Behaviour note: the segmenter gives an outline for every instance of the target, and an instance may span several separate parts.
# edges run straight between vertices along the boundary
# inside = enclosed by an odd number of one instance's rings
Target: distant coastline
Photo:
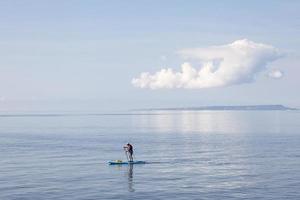
[[[287,107],[283,105],[243,105],[241,106],[208,106],[192,107],[164,108],[157,108],[141,109],[137,110],[140,111],[214,111],[212,110],[219,111],[227,111],[225,110],[232,111],[236,110],[239,111],[247,111],[247,110],[251,111],[251,110],[255,111],[259,111],[278,110],[282,111],[289,110],[297,110],[299,109]]]

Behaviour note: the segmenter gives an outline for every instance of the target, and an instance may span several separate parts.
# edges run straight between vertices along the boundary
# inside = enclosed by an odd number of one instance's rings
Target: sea
[[[153,200],[158,199],[187,200],[225,200],[229,199],[300,200],[300,111],[140,111],[127,111],[129,112],[95,113],[34,113],[0,114],[0,200],[85,200],[132,199]],[[134,160],[146,161],[147,164],[115,166],[108,165],[108,161],[119,160],[127,161],[123,146],[129,142],[134,146]]]

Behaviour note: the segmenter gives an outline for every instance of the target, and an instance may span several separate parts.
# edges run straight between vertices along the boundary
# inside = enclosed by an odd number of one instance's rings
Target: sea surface
[[[40,200],[57,199],[61,200],[132,199],[170,199],[174,200],[213,199],[254,199],[275,200],[300,199],[300,111],[170,111],[162,112],[87,114],[4,114],[0,116],[0,200]],[[122,147],[127,141],[134,145],[135,159],[146,161],[147,164],[128,166],[108,166],[107,161],[119,159],[127,160]]]

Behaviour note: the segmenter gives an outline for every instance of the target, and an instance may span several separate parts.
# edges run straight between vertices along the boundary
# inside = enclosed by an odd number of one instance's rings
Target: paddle
[[[128,155],[126,149],[124,149],[126,156],[128,163],[129,161]]]

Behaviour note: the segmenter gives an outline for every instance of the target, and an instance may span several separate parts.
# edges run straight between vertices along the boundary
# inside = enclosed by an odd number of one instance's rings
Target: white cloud
[[[283,74],[284,73],[279,70],[275,69],[276,70],[271,70],[273,71],[269,72],[268,76],[272,78],[278,79],[282,78]]]
[[[186,62],[181,65],[181,71],[177,72],[170,68],[163,69],[153,74],[146,72],[141,73],[139,77],[132,79],[132,84],[137,87],[143,88],[158,89],[165,88],[169,89],[176,88],[199,89],[200,88],[219,87],[244,83],[253,81],[256,75],[260,72],[265,70],[267,63],[271,62],[277,59],[281,56],[278,50],[270,45],[255,43],[246,39],[238,40],[230,44],[219,46],[213,46],[206,48],[198,48],[184,49],[178,52],[178,53],[186,59],[192,59],[200,62],[200,67],[194,68],[191,63]]]

